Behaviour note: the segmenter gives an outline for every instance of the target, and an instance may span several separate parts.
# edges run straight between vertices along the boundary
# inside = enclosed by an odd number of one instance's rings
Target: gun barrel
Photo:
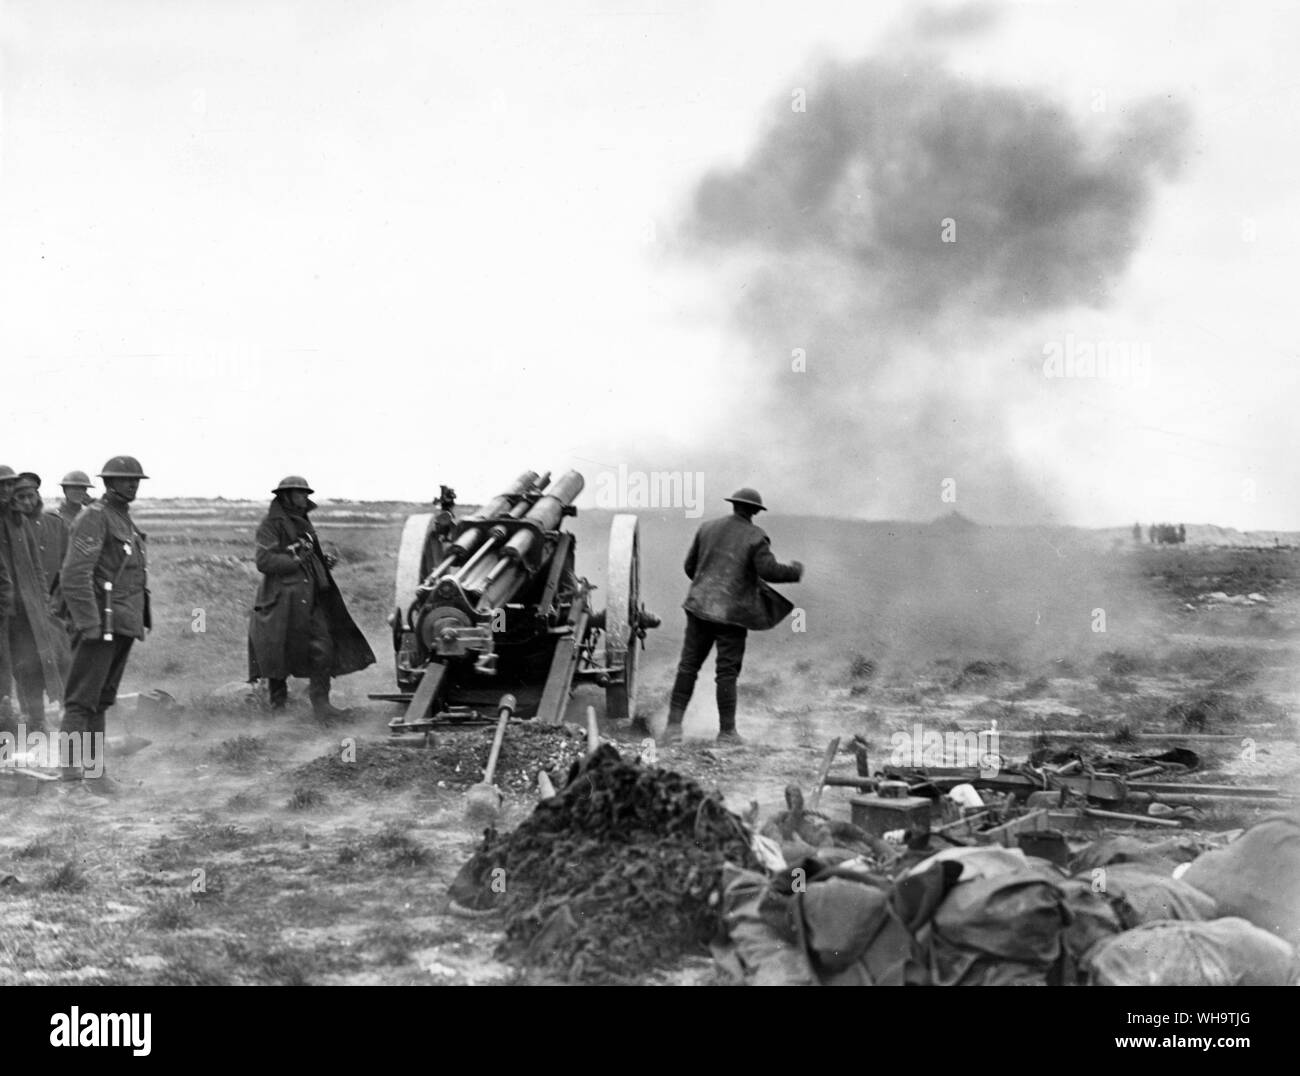
[[[467,522],[474,523],[512,514],[514,509],[523,502],[522,498],[533,488],[538,479],[537,472],[527,471],[519,476],[512,485],[468,518]],[[488,532],[486,527],[472,526],[462,531],[450,548],[448,555],[452,557],[455,564],[463,563],[482,543]]]
[[[539,478],[536,472],[526,471],[504,492],[466,519],[467,524],[423,585],[430,588],[439,579],[452,577],[466,594],[476,597],[479,610],[498,609],[526,583],[538,564],[537,546],[542,533],[556,531],[584,486],[582,474],[570,470],[551,482],[549,472]],[[521,527],[506,520],[522,521],[532,526]]]
[[[518,530],[502,547],[497,562],[493,564],[486,575],[479,608],[498,608],[520,588],[530,575],[525,559],[538,539],[538,534],[529,530]],[[544,531],[554,531],[558,528],[568,508],[584,488],[584,480],[581,474],[570,470],[550,484],[542,495],[523,518]],[[509,561],[509,567],[504,569],[499,566],[505,561]]]

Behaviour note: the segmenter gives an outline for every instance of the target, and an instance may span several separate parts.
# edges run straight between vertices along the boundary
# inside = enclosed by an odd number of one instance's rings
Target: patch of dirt
[[[442,733],[433,746],[426,748],[371,739],[356,740],[354,750],[339,749],[295,769],[291,775],[298,789],[325,791],[335,789],[361,795],[411,788],[431,792],[440,789],[465,789],[482,781],[495,730],[486,728]],[[502,791],[522,794],[537,790],[538,773],[545,771],[557,786],[564,784],[570,767],[586,755],[586,734],[569,725],[551,726],[523,720],[507,726],[493,781]]]

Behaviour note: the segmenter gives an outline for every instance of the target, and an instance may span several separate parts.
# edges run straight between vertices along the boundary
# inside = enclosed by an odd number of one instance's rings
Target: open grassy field
[[[337,684],[336,702],[357,707],[350,721],[325,728],[299,700],[281,717],[220,695],[218,688],[246,678],[245,621],[257,582],[251,539],[265,505],[190,502],[139,506],[140,523],[149,535],[156,630],[134,651],[122,692],[165,689],[183,704],[176,712],[135,712],[127,701],[109,714],[110,736],[131,732],[153,742],[137,755],[110,760],[110,771],[131,788],[101,810],[79,810],[48,790],[18,796],[13,778],[0,784],[0,983],[470,983],[510,981],[518,974],[492,955],[499,937],[490,923],[449,915],[445,889],[481,835],[465,818],[465,789],[479,774],[439,764],[438,751],[399,750],[384,743],[391,706],[364,697],[393,687],[388,627],[398,538],[409,504],[326,505],[316,517],[323,541],[341,556],[335,576],[380,661]],[[882,758],[894,732],[915,727],[1040,732],[1063,744],[1073,735],[1121,746],[1142,733],[1163,733],[1162,744],[1193,744],[1205,761],[1197,780],[1273,783],[1300,793],[1296,727],[1300,686],[1300,552],[1293,549],[1115,548],[1082,532],[930,528],[914,525],[772,517],[764,520],[778,557],[808,565],[805,583],[786,589],[804,616],[751,639],[741,683],[740,728],[750,742],[739,750],[715,751],[711,673],[707,666],[687,719],[685,745],[661,752],[661,762],[721,791],[738,811],[754,800],[766,816],[791,780],[809,785],[828,738],[862,734]],[[698,520],[648,512],[642,516],[644,598],[665,624],[649,638],[639,712],[661,724],[681,635],[682,559]],[[603,586],[609,513],[592,511],[575,519],[579,572]],[[647,970],[646,981],[710,982],[712,969],[703,955],[675,968]],[[1257,812],[1236,807],[1203,812],[1194,825],[1219,831],[1245,825]],[[536,792],[520,787],[507,793],[505,827],[531,812]],[[822,806],[847,819],[847,793],[834,788]],[[1213,593],[1263,596],[1249,605],[1204,600]],[[1034,740],[1007,738],[1002,753],[1012,756]]]

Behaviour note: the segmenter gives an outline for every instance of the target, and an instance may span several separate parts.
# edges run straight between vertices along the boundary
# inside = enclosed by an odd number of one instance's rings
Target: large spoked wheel
[[[637,516],[620,513],[613,518],[610,532],[605,629],[605,661],[609,670],[621,669],[621,673],[612,674],[606,686],[606,715],[609,720],[625,721],[635,717],[638,662],[641,634],[640,561]]]
[[[420,566],[427,534],[434,517],[432,513],[422,513],[409,516],[404,526],[399,546],[395,578],[393,635],[394,639],[394,661],[400,690],[414,690],[414,682],[404,679],[404,675],[397,666],[398,654],[408,608],[415,599],[417,588],[422,580],[420,576]]]
[[[399,546],[395,582],[395,607],[405,611],[415,597],[416,590],[421,581],[419,569],[427,534],[433,518],[432,512],[409,515],[404,526]]]

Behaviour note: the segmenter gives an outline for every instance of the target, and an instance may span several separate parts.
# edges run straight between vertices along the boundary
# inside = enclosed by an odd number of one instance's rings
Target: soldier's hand
[[[804,572],[804,567],[803,563],[797,560],[793,560],[790,565],[796,570],[798,578],[797,581],[802,579]]]

